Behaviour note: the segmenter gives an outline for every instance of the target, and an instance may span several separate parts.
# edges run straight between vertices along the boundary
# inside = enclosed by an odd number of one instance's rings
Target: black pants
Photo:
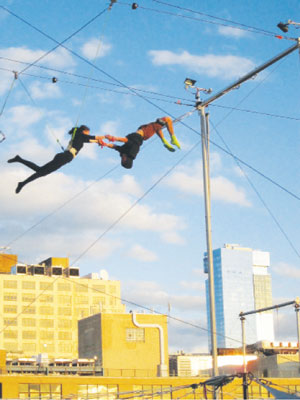
[[[20,184],[23,186],[32,181],[41,177],[49,174],[55,171],[60,168],[64,165],[68,163],[73,159],[73,155],[68,151],[63,151],[65,152],[56,154],[54,158],[49,162],[42,166],[39,166],[32,162],[31,161],[25,160],[20,157],[18,158],[18,162],[19,162],[35,171],[35,173],[30,176]]]

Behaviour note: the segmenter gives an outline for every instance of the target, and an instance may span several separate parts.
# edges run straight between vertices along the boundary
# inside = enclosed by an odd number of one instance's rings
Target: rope
[[[0,112],[0,117],[1,117],[3,113],[9,97],[11,93],[16,79],[16,75],[15,75],[10,87],[10,88],[4,101],[2,108]]]
[[[79,120],[81,112],[82,112],[84,105],[86,101],[88,89],[88,86],[86,86],[84,93],[83,99],[80,107],[75,125],[75,129],[73,135],[72,134],[72,139],[74,139],[76,128],[78,125]],[[92,60],[93,64],[94,62],[98,56],[101,48],[103,44],[103,40],[100,39],[103,38],[103,34],[102,33],[102,37],[99,38],[99,40],[97,48],[96,53]],[[88,84],[91,80],[93,75],[94,70],[91,70],[90,76],[88,78]],[[108,8],[109,12],[110,11],[114,2],[113,0],[112,0],[110,5]],[[103,28],[103,32],[104,30],[104,26],[105,28],[108,21],[108,18],[107,18]]]
[[[37,107],[38,107],[36,103],[28,90],[23,82],[19,76],[19,80],[24,90],[36,108]],[[56,135],[55,134],[50,127],[50,124],[49,126],[49,130],[52,135],[55,139],[58,144],[62,150],[63,151],[65,150],[63,146]]]

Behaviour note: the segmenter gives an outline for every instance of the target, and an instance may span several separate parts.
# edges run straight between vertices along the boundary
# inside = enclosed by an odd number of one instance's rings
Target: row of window
[[[27,352],[27,353],[46,352],[50,355],[52,354],[53,355],[58,353],[63,354],[69,354],[68,358],[69,357],[73,357],[74,352],[73,345],[74,344],[66,342],[60,343],[44,343],[42,347],[37,344],[38,343],[32,342],[27,342],[23,344],[24,348],[23,350]],[[14,341],[12,342],[4,342],[4,347],[6,351],[10,351],[15,352],[16,350],[16,342]]]
[[[134,385],[133,390],[130,394],[130,399],[139,399],[143,398],[152,399],[193,398],[204,398],[203,386],[199,386],[193,390],[191,387],[184,388],[182,387],[173,387],[170,385]],[[62,399],[62,385],[55,383],[42,383],[38,384],[28,383],[22,383],[18,385],[19,399]],[[82,385],[77,385],[77,394],[73,397],[77,399],[102,400],[111,400],[118,399],[122,393],[120,393],[118,385],[114,384],[107,385],[93,384],[86,384]],[[250,398],[269,397],[269,391],[260,385],[255,385],[251,384],[248,388]],[[242,386],[236,386],[234,392],[235,397],[239,397],[243,395],[243,390]],[[299,389],[299,386],[285,386],[285,391],[293,393]],[[220,389],[220,398],[226,397],[226,387]]]
[[[60,282],[56,284],[51,282],[41,282],[29,281],[25,281],[21,281],[21,285],[22,289],[31,289],[29,290],[35,289],[39,286],[39,290],[52,290],[56,287],[58,291],[72,291],[72,283],[62,283]],[[82,293],[92,290],[105,293],[109,293],[113,294],[117,293],[117,287],[114,285],[105,286],[107,285],[99,285],[95,284],[89,287],[85,285],[75,285],[75,292]],[[5,289],[9,288],[14,289],[18,289],[18,280],[3,280],[3,288]]]
[[[21,323],[22,327],[36,327],[38,326],[42,328],[54,328],[54,320],[52,319],[43,319],[37,320],[33,318],[22,318]],[[58,319],[57,321],[57,325],[55,325],[59,328],[72,328],[72,319]],[[5,318],[3,321],[5,327],[11,327],[18,326],[18,319],[14,318]]]
[[[21,332],[20,333],[23,339],[35,339],[38,337],[41,339],[52,340],[55,336],[60,340],[72,340],[72,331],[58,331],[56,336],[54,331],[45,330],[45,331],[42,330],[37,333],[36,329],[33,331],[25,330]],[[3,333],[3,337],[6,339],[17,339],[18,337],[19,331],[17,330],[6,329]]]

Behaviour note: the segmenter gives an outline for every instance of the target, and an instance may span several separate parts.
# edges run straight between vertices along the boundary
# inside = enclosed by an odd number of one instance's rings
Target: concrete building
[[[272,306],[271,278],[267,268],[270,266],[270,257],[268,252],[259,251],[233,244],[225,244],[223,248],[220,248],[213,251],[213,256],[215,291],[216,317],[217,341],[218,347],[224,348],[241,347],[241,325],[239,317],[239,313]],[[266,312],[247,316],[246,326],[246,343],[254,343],[260,340],[274,341],[273,312]],[[206,294],[208,325],[210,328],[210,308],[208,286],[208,279],[206,282]],[[204,259],[204,272],[208,274],[206,253]],[[210,344],[210,334],[209,336],[209,346]]]
[[[128,313],[118,314],[101,313],[78,321],[79,345],[79,358],[96,358],[103,369],[104,376],[168,376],[168,347],[167,318],[165,315]]]
[[[100,312],[120,313],[125,312],[125,308],[120,299],[120,282],[100,279],[98,274],[91,274],[87,277],[79,278],[79,269],[75,267],[69,267],[68,258],[50,258],[39,264],[35,265],[16,264],[12,269],[12,274],[0,274],[0,307],[2,315],[0,322],[0,348],[6,350],[11,357],[31,356],[41,353],[47,353],[49,357],[78,358],[78,339],[77,320]]]
[[[177,376],[181,377],[186,376],[191,376],[208,377],[212,376],[212,356],[208,354],[186,354],[183,352],[180,353],[172,354],[169,357],[169,364],[170,376]],[[219,374],[234,374],[243,372],[243,354],[226,354],[224,355],[218,355],[217,360]],[[257,359],[257,356],[249,353],[246,357],[246,362],[252,361]]]

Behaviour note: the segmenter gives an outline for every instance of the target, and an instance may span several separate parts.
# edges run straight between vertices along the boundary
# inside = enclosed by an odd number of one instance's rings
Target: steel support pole
[[[217,353],[216,325],[215,304],[214,276],[211,231],[211,216],[210,193],[210,184],[208,168],[209,163],[208,162],[209,157],[207,145],[208,146],[207,134],[208,120],[206,117],[204,107],[199,107],[199,113],[201,120],[202,155],[203,165],[203,185],[204,189],[205,211],[206,232],[207,252],[208,275],[209,287],[210,320],[212,354],[213,376],[218,376]]]
[[[248,399],[248,391],[247,376],[247,372],[246,353],[246,346],[245,327],[245,317],[240,315],[241,324],[242,336],[243,357],[243,399]]]
[[[300,305],[296,300],[295,305],[295,310],[296,314],[297,326],[298,347],[298,351],[299,369],[299,373],[300,371],[300,317],[299,313]]]

